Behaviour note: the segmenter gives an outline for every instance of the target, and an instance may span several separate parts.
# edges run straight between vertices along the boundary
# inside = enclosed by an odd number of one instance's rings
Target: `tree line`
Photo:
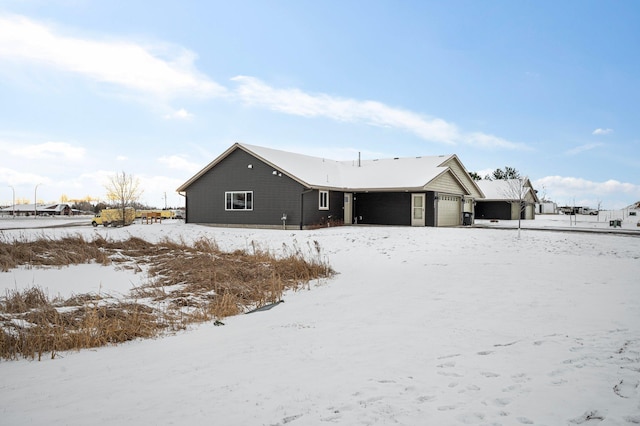
[[[522,177],[517,169],[509,166],[506,166],[502,169],[499,168],[495,170],[490,174],[485,175],[483,179],[477,172],[469,172],[469,174],[474,181],[485,180],[502,180],[521,179]]]

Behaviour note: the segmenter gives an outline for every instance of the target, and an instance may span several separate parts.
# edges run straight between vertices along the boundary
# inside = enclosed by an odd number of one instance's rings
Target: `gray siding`
[[[287,217],[286,227],[295,227],[325,224],[329,220],[343,220],[343,192],[329,192],[329,210],[319,210],[319,190],[309,190],[299,183],[279,171],[274,175],[274,168],[240,149],[231,153],[189,186],[186,192],[187,222],[223,225],[245,225],[279,227],[283,225],[282,218],[285,213]],[[225,193],[230,191],[253,191],[253,211],[225,211]]]
[[[287,213],[287,225],[300,225],[301,197],[304,186],[285,175],[273,174],[274,169],[242,150],[236,149],[186,189],[187,222],[236,225],[265,225],[282,226],[282,214]],[[253,191],[253,211],[225,211],[225,195],[226,191]],[[250,163],[253,168],[247,168]]]
[[[359,224],[401,225],[407,226],[411,226],[411,194],[407,192],[398,193],[392,192],[376,192],[372,193],[360,193],[354,194],[354,216]]]
[[[358,193],[354,194],[354,218],[357,218],[357,223],[362,224],[392,225],[405,226],[411,226],[411,192],[374,192],[372,193]],[[433,191],[426,191],[425,220],[425,226],[435,226],[435,195]]]
[[[437,204],[435,198],[436,194],[432,191],[426,192],[425,220],[425,225],[427,226],[436,227],[436,208]]]
[[[477,200],[477,204],[475,208],[475,219],[487,219],[510,220],[512,219],[511,214],[511,203],[503,201],[485,201]]]
[[[313,190],[304,194],[303,207],[303,227],[309,226],[326,224],[330,220],[335,220],[342,221],[344,216],[344,192],[339,192],[329,191],[329,210],[319,210],[319,190]]]

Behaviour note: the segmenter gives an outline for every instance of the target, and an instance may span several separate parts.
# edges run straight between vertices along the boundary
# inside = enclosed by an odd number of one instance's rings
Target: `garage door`
[[[461,224],[461,218],[460,197],[457,196],[440,194],[438,197],[437,226],[456,226]]]
[[[534,206],[531,204],[527,204],[526,208],[525,209],[525,219],[529,220],[534,219]]]

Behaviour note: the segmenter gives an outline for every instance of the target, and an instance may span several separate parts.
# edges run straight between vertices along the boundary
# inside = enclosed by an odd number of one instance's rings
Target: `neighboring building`
[[[330,223],[422,226],[454,226],[463,224],[464,216],[470,223],[474,210],[475,200],[484,196],[456,155],[385,159],[361,161],[337,161],[244,144],[236,143],[176,190],[186,197],[186,222],[212,224],[223,226],[279,227],[301,229]]]
[[[524,180],[517,179],[503,180],[481,180],[476,182],[486,197],[478,200],[476,207],[476,219],[493,219],[500,220],[535,219],[535,205],[540,202],[532,185],[528,178],[524,178]]]
[[[72,215],[73,213],[70,205],[65,203],[55,204],[42,204],[38,203],[37,205],[31,204],[17,204],[14,206],[10,206],[0,209],[0,214],[5,215],[12,215],[14,211],[16,216],[30,216],[35,214],[40,215]]]
[[[536,214],[558,214],[558,208],[556,203],[552,202],[547,202],[541,201],[540,203],[536,204]]]

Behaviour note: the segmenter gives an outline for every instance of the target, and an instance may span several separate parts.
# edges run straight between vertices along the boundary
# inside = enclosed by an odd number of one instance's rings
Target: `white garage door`
[[[457,196],[440,194],[438,197],[437,226],[456,226],[461,224],[461,218],[460,197]]]
[[[529,220],[534,219],[534,208],[533,204],[527,204],[526,208],[525,209],[525,219]]]

